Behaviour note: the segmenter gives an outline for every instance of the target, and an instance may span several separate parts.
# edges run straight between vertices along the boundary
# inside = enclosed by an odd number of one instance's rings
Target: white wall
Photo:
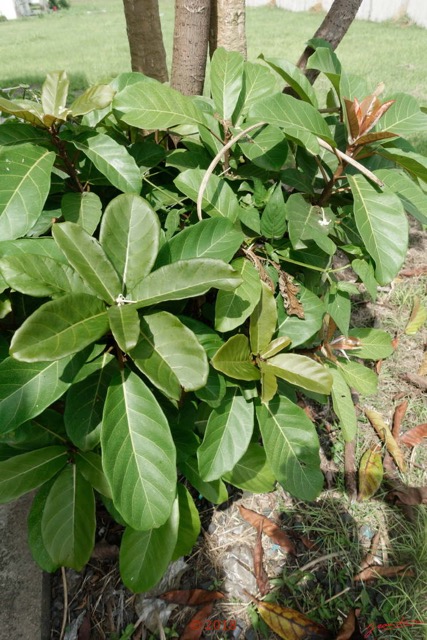
[[[14,0],[0,0],[0,14],[4,16],[8,19],[15,19],[17,16],[15,8],[15,4]]]

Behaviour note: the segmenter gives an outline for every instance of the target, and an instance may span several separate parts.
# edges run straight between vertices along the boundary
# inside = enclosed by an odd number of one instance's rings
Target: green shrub
[[[391,338],[375,329],[349,329],[352,297],[363,286],[374,300],[378,286],[392,281],[403,264],[409,239],[406,212],[427,223],[427,161],[399,137],[425,130],[427,117],[412,98],[401,93],[382,105],[361,80],[342,71],[334,52],[319,46],[309,64],[323,71],[332,84],[325,109],[320,109],[315,91],[296,67],[278,59],[256,64],[243,61],[239,54],[217,50],[211,65],[212,98],[189,98],[142,75],[126,72],[107,85],[94,86],[67,107],[68,80],[64,72],[49,74],[38,101],[0,99],[0,237],[1,309],[0,417],[0,499],[5,502],[38,488],[29,519],[29,543],[36,561],[48,572],[62,565],[80,570],[90,558],[95,535],[95,496],[101,498],[116,520],[125,526],[119,563],[125,584],[137,592],[156,584],[171,560],[190,552],[201,525],[190,487],[215,504],[227,500],[226,483],[253,492],[271,491],[277,481],[296,498],[313,501],[322,489],[317,430],[297,403],[299,393],[327,403],[329,394],[345,440],[352,440],[358,426],[349,388],[365,394],[376,393],[376,374],[359,359],[376,360],[392,354]],[[300,99],[280,92],[287,81]]]

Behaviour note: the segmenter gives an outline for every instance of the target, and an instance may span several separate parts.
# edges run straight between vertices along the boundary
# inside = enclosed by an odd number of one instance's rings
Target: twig
[[[65,568],[61,566],[61,571],[63,587],[64,597],[64,605],[62,623],[61,629],[60,636],[59,640],[63,640],[65,634],[65,630],[67,621],[68,605],[68,595],[67,582]]]
[[[253,130],[266,124],[265,122],[260,122],[245,129],[229,140],[217,154],[212,161],[206,171],[200,186],[197,199],[197,215],[200,221],[202,219],[202,206],[203,196],[210,178],[217,165],[221,159],[234,144],[248,133]]]
[[[342,555],[342,552],[332,552],[334,553],[327,554],[313,560],[309,562],[305,565],[297,570],[300,572],[304,572],[319,564],[324,561],[331,559],[338,556]]]
[[[351,587],[346,587],[345,589],[331,597],[325,601],[322,602],[322,606],[341,596],[349,591],[350,591]],[[320,604],[306,612],[305,611],[306,615],[308,615],[312,612],[319,608],[321,606]]]
[[[376,184],[382,188],[385,184],[380,180],[368,169],[356,160],[350,156],[336,148],[334,148],[322,139],[317,137],[317,141],[321,147],[335,154],[341,160],[342,160],[358,169],[359,171]]]

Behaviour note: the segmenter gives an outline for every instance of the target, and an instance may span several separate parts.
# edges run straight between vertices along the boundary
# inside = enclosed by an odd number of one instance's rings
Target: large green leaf
[[[122,279],[127,293],[131,296],[133,290],[151,270],[158,252],[160,233],[160,223],[157,215],[147,201],[137,195],[123,194],[112,200],[106,208],[101,225],[100,240],[102,247]]]
[[[268,461],[276,478],[290,494],[302,500],[310,501],[316,499],[323,487],[323,476],[320,470],[319,443],[314,426],[302,409],[284,396],[277,396],[267,405],[263,404],[257,407],[257,416]]]
[[[236,334],[229,339],[216,353],[212,358],[211,362],[214,368],[228,376],[240,380],[256,380],[260,379],[260,371],[254,366],[248,339],[244,334]]]
[[[278,302],[278,315],[279,319],[278,332],[279,336],[288,336],[292,341],[292,346],[296,347],[304,343],[315,335],[321,328],[325,311],[323,302],[313,293],[308,289],[300,285],[299,300],[304,310],[304,319],[301,319],[294,315],[290,316],[286,313],[281,298]]]
[[[367,250],[374,260],[376,265],[375,276],[379,283],[383,285],[389,283],[398,273],[405,259],[408,243],[408,222],[400,200],[396,195],[389,191],[381,193],[375,188],[361,175],[348,176],[354,199],[354,216],[358,230]]]
[[[143,282],[134,290],[133,295],[137,302],[137,307],[140,308],[166,301],[186,299],[206,293],[209,289],[214,288],[227,291],[232,290],[242,283],[239,275],[231,266],[220,260],[206,259],[194,259],[192,260],[183,260],[161,267],[147,276]]]
[[[374,371],[357,362],[344,359],[339,359],[337,365],[344,379],[348,385],[362,395],[372,395],[377,393],[378,382],[378,378]]]
[[[427,196],[417,184],[407,174],[394,170],[388,170],[384,169],[375,172],[378,178],[380,178],[389,189],[399,197],[406,211],[412,215],[423,224],[427,224]]]
[[[332,397],[333,408],[340,422],[344,440],[348,442],[352,441],[356,435],[357,429],[357,420],[354,406],[350,390],[343,376],[339,370],[331,367],[330,370],[333,378]]]
[[[0,241],[0,256],[2,257],[15,255],[18,256],[25,256],[29,254],[33,255],[44,256],[52,259],[63,264],[67,264],[67,261],[64,255],[55,242],[53,238],[40,237],[35,239],[25,238],[7,241]]]
[[[224,179],[212,174],[205,189],[202,202],[202,208],[210,217],[219,216],[227,218],[232,222],[235,222],[239,215],[240,209],[237,197],[230,186]],[[202,169],[189,169],[178,175],[174,182],[178,189],[191,199],[193,202],[197,202],[199,189],[205,173]]]
[[[48,73],[42,87],[41,98],[41,103],[44,114],[54,116],[53,122],[56,119],[65,120],[70,110],[66,108],[66,101],[68,96],[69,82],[67,75],[65,71],[52,71],[54,72]]]
[[[300,98],[316,107],[318,106],[317,97],[312,85],[302,71],[297,66],[283,58],[265,58],[262,54],[260,57],[286,81],[293,90],[297,93]]]
[[[255,443],[251,443],[245,453],[235,465],[231,472],[224,474],[223,479],[227,482],[243,490],[253,493],[265,493],[273,491],[275,487],[276,480],[267,462],[266,455],[264,448]]]
[[[199,536],[201,528],[201,524],[198,510],[189,492],[183,484],[178,483],[177,487],[177,491],[179,506],[179,526],[177,540],[172,559],[172,561],[186,555],[190,554]]]
[[[211,367],[210,366],[206,385],[195,392],[196,397],[204,402],[214,409],[219,406],[226,392],[226,379]]]
[[[218,480],[223,474],[232,470],[249,446],[254,426],[254,412],[252,402],[247,402],[238,388],[231,388],[227,392],[219,407],[210,412],[203,441],[197,452],[200,474],[205,481]]]
[[[163,311],[148,314],[141,318],[139,341],[130,354],[137,367],[150,379],[153,384],[167,395],[178,401],[184,391],[193,391],[202,387],[206,384],[208,373],[208,363],[205,351],[198,341],[195,335],[173,315]]]
[[[41,523],[46,500],[54,480],[53,479],[41,486],[34,498],[28,517],[28,544],[34,559],[41,568],[47,572],[53,572],[60,568],[58,564],[54,563],[47,551],[42,538]]]
[[[236,120],[236,115],[245,113],[253,103],[264,97],[271,95],[276,90],[276,79],[269,69],[260,64],[245,61],[243,69],[243,80],[242,87],[237,104],[233,120]]]
[[[210,79],[211,93],[214,101],[215,107],[221,119],[230,122],[234,111],[242,88],[244,59],[242,55],[236,51],[228,51],[222,47],[215,50],[211,60],[210,71]]]
[[[238,258],[230,264],[240,275],[242,279],[242,284],[232,291],[219,291],[217,296],[215,308],[215,328],[217,331],[226,332],[230,331],[241,325],[250,315],[259,301],[261,293],[261,282],[259,274],[257,270],[249,260],[245,258]]]
[[[24,120],[30,123],[38,126],[45,127],[43,110],[41,104],[34,101],[22,99],[11,101],[0,96],[0,112],[8,113]]]
[[[184,460],[179,460],[179,468],[190,484],[207,500],[215,504],[220,504],[228,500],[228,493],[225,485],[221,479],[209,482],[205,482],[201,477],[198,468],[198,462],[196,457],[189,457]]]
[[[129,525],[138,530],[146,530],[161,526],[168,519],[176,493],[176,459],[175,448],[167,421],[155,397],[145,384],[134,372],[122,371],[110,384],[105,405],[101,437],[104,471],[112,490],[113,500],[115,506]]]
[[[41,525],[42,537],[47,553],[55,564],[72,568],[79,572],[89,560],[94,546],[96,522],[95,513],[95,501],[92,487],[78,471],[75,464],[69,464],[60,474],[51,487],[44,506]]]
[[[65,221],[73,222],[79,224],[90,236],[94,233],[100,221],[102,213],[102,203],[98,195],[92,192],[84,192],[82,193],[68,193],[63,196],[61,203],[61,211]]]
[[[49,302],[37,309],[21,326],[14,334],[11,344],[10,352],[16,359],[27,362],[53,361],[75,353],[81,350],[104,335],[108,330],[108,318],[104,303],[93,296],[86,294],[70,294]]]
[[[29,124],[22,123],[15,120],[9,120],[3,122],[0,128],[0,146],[15,146],[26,143],[49,145],[50,139],[48,132],[37,128]]]
[[[89,134],[84,134],[79,137],[70,139],[71,144],[84,153],[98,170],[107,178],[112,185],[121,191],[127,193],[140,193],[142,184],[140,171],[133,157],[127,152],[126,148],[104,133],[96,133],[92,132]]]
[[[178,499],[175,499],[172,510],[168,519],[162,526],[148,530],[140,531],[127,528],[122,538],[120,552],[120,573],[124,583],[127,587],[135,592],[143,592],[148,590],[159,582],[166,570],[172,558],[176,545],[178,536],[180,515]]]
[[[265,207],[261,217],[261,232],[266,238],[273,239],[282,238],[286,230],[286,208],[281,184],[276,186]]]
[[[373,265],[366,260],[358,259],[354,259],[351,264],[352,268],[366,287],[366,289],[374,302],[377,297],[377,289],[379,285],[375,278]]]
[[[54,224],[52,231],[55,241],[70,263],[94,292],[110,304],[114,303],[123,289],[119,277],[98,241],[87,233],[77,224],[70,222]]]
[[[279,171],[285,162],[288,152],[288,144],[284,135],[280,128],[270,125],[266,125],[255,130],[249,133],[245,141],[240,141],[239,146],[244,155],[257,166],[268,171]],[[246,122],[244,126],[249,126],[250,122]]]
[[[234,227],[230,220],[223,218],[216,217],[203,220],[184,229],[163,245],[156,260],[156,268],[180,260],[188,260],[194,258],[205,258],[218,259],[229,262],[237,251],[244,240],[244,234]]]
[[[70,110],[74,117],[84,115],[90,113],[91,111],[104,109],[110,105],[114,96],[115,91],[111,85],[98,84],[90,87],[76,98],[70,106]]]
[[[385,114],[381,117],[381,130],[393,132],[402,136],[406,136],[418,133],[424,133],[427,128],[427,115],[421,111],[417,99],[408,94],[400,93],[392,97],[396,100],[395,102]]]
[[[183,95],[165,84],[151,82],[149,83],[137,83],[128,86],[117,94],[113,101],[113,108],[119,112],[122,120],[126,123],[141,129],[167,129],[176,125],[189,124],[204,124],[203,112],[199,109],[191,98]]]
[[[269,345],[272,337],[276,330],[277,320],[277,310],[275,298],[273,293],[266,283],[262,283],[261,297],[250,318],[250,324],[249,333],[251,349],[252,353],[259,354]]]
[[[328,219],[324,214],[322,208],[317,206],[313,206],[306,202],[302,194],[295,194],[290,196],[286,204],[288,223],[289,236],[294,249],[303,249],[307,247],[306,241],[313,240],[323,251],[332,256],[336,250],[336,244],[328,237],[328,233],[333,229],[333,221]]]
[[[279,354],[268,359],[264,366],[278,377],[292,384],[317,393],[326,394],[330,393],[332,386],[332,378],[328,369],[314,360],[306,356],[295,354]]]
[[[9,286],[16,291],[36,297],[57,297],[69,293],[92,293],[89,288],[72,268],[48,257],[34,254],[26,255],[9,255],[0,259],[0,272]]]
[[[38,415],[59,398],[69,387],[75,375],[84,362],[87,355],[84,351],[74,356],[70,356],[53,362],[30,363],[17,361],[13,358],[7,358],[0,363],[0,414],[2,418],[0,425],[0,433],[8,433],[23,423]]]
[[[425,182],[427,182],[427,157],[412,151],[407,151],[397,148],[381,148],[376,152],[380,155],[394,162],[405,169],[416,178],[419,178]]]
[[[62,446],[50,446],[17,455],[10,459],[0,463],[0,503],[5,503],[15,499],[26,493],[40,486],[56,474],[67,463],[67,450]]]
[[[102,465],[102,459],[101,455],[90,451],[85,453],[81,452],[78,452],[75,460],[77,469],[87,481],[91,484],[94,489],[107,498],[112,499],[111,490],[104,473]]]
[[[311,105],[287,95],[279,93],[256,102],[251,108],[249,112],[249,117],[257,119],[261,122],[266,122],[280,127],[288,137],[294,139],[314,154],[318,154],[320,150],[319,144],[316,137],[320,137],[335,146],[335,142],[325,121],[316,109]]]
[[[4,443],[14,447],[22,452],[66,443],[66,436],[64,422],[62,414],[51,409],[48,409],[39,416],[23,424],[0,438]]]
[[[139,338],[140,328],[140,324],[138,312],[134,305],[118,305],[107,308],[108,317],[109,323],[113,336],[121,350],[126,353],[135,347]]]
[[[357,357],[366,359],[379,360],[389,357],[393,352],[394,350],[390,334],[382,330],[371,328],[358,328],[349,330],[349,337],[359,338],[360,346],[357,348],[352,350],[351,354]]]
[[[325,305],[326,312],[330,315],[340,331],[345,335],[348,335],[351,313],[351,302],[348,292],[338,290],[334,293],[329,292]]]
[[[0,239],[5,240],[12,240],[26,234],[34,225],[41,214],[50,188],[50,176],[55,158],[55,154],[45,149],[29,144],[24,144],[14,148],[0,148]]]
[[[333,51],[328,47],[318,47],[310,57],[307,64],[307,69],[315,69],[323,72],[330,81],[339,96],[340,94],[341,65],[334,51]]]
[[[185,316],[179,316],[179,318],[183,324],[189,328],[195,335],[200,344],[204,347],[209,359],[213,357],[218,349],[222,346],[223,342],[222,338],[211,328],[205,324],[193,318]]]

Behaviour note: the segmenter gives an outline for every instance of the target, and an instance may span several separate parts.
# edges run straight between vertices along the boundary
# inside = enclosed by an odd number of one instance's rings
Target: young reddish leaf
[[[380,486],[382,481],[384,472],[383,469],[381,453],[377,445],[364,453],[361,459],[359,469],[359,500],[364,500],[368,499],[374,495]]]
[[[321,625],[313,621],[300,612],[289,608],[282,607],[278,604],[267,602],[256,601],[259,613],[264,622],[279,636],[285,640],[322,640],[330,637],[328,630]]]
[[[389,138],[393,138],[397,137],[397,134],[385,131],[374,132],[368,133],[362,136],[355,141],[355,145],[364,145],[373,142]]]
[[[358,112],[359,112],[361,118],[364,120],[374,113],[375,113],[379,106],[380,102],[376,94],[370,94],[363,99],[359,106]]]
[[[250,524],[257,529],[262,528],[262,532],[264,533],[273,540],[273,542],[284,548],[287,552],[295,555],[296,551],[294,545],[286,533],[268,518],[240,505],[239,510],[242,517]]]
[[[396,441],[399,439],[400,430],[401,424],[406,413],[408,406],[408,402],[409,401],[405,400],[396,407],[394,413],[393,417],[392,434]]]
[[[348,123],[350,131],[350,138],[349,142],[352,143],[359,135],[359,124],[358,119],[356,115],[354,103],[348,99],[344,99]]]
[[[425,323],[427,319],[427,309],[421,305],[421,302],[418,296],[415,296],[412,311],[405,330],[405,335],[414,335]]]
[[[199,640],[204,629],[207,618],[211,615],[213,608],[213,602],[208,602],[193,616],[184,629],[183,633],[180,636],[179,640]]]
[[[363,636],[360,630],[359,624],[354,610],[351,610],[342,624],[339,630],[335,640],[362,640]]]
[[[413,447],[419,444],[421,444],[424,438],[427,438],[427,423],[423,423],[412,428],[406,432],[401,436],[400,441],[401,442],[408,446]]]
[[[259,526],[258,531],[257,540],[254,549],[253,553],[254,567],[254,574],[256,579],[258,590],[261,596],[265,596],[270,590],[270,584],[268,576],[264,568],[263,561],[262,533],[262,526]]]
[[[354,579],[355,582],[364,581],[364,582],[377,579],[380,577],[395,577],[404,572],[406,577],[413,577],[416,573],[411,569],[408,570],[408,564],[391,567],[380,566],[372,567],[368,567],[355,576]]]
[[[381,105],[377,99],[376,100],[374,110],[365,116],[361,130],[361,134],[364,134],[371,130],[378,122],[380,119],[392,105],[395,101],[393,100],[386,102]]]
[[[174,590],[163,593],[158,597],[171,603],[178,604],[185,606],[198,606],[207,604],[219,599],[223,599],[224,595],[220,592],[216,591],[208,591],[203,589],[195,588],[196,589],[182,590]]]
[[[395,461],[400,471],[405,472],[406,470],[406,464],[404,460],[403,455],[399,447],[388,426],[379,413],[373,410],[365,409],[365,414],[376,431],[378,435],[384,442],[387,449]]]

